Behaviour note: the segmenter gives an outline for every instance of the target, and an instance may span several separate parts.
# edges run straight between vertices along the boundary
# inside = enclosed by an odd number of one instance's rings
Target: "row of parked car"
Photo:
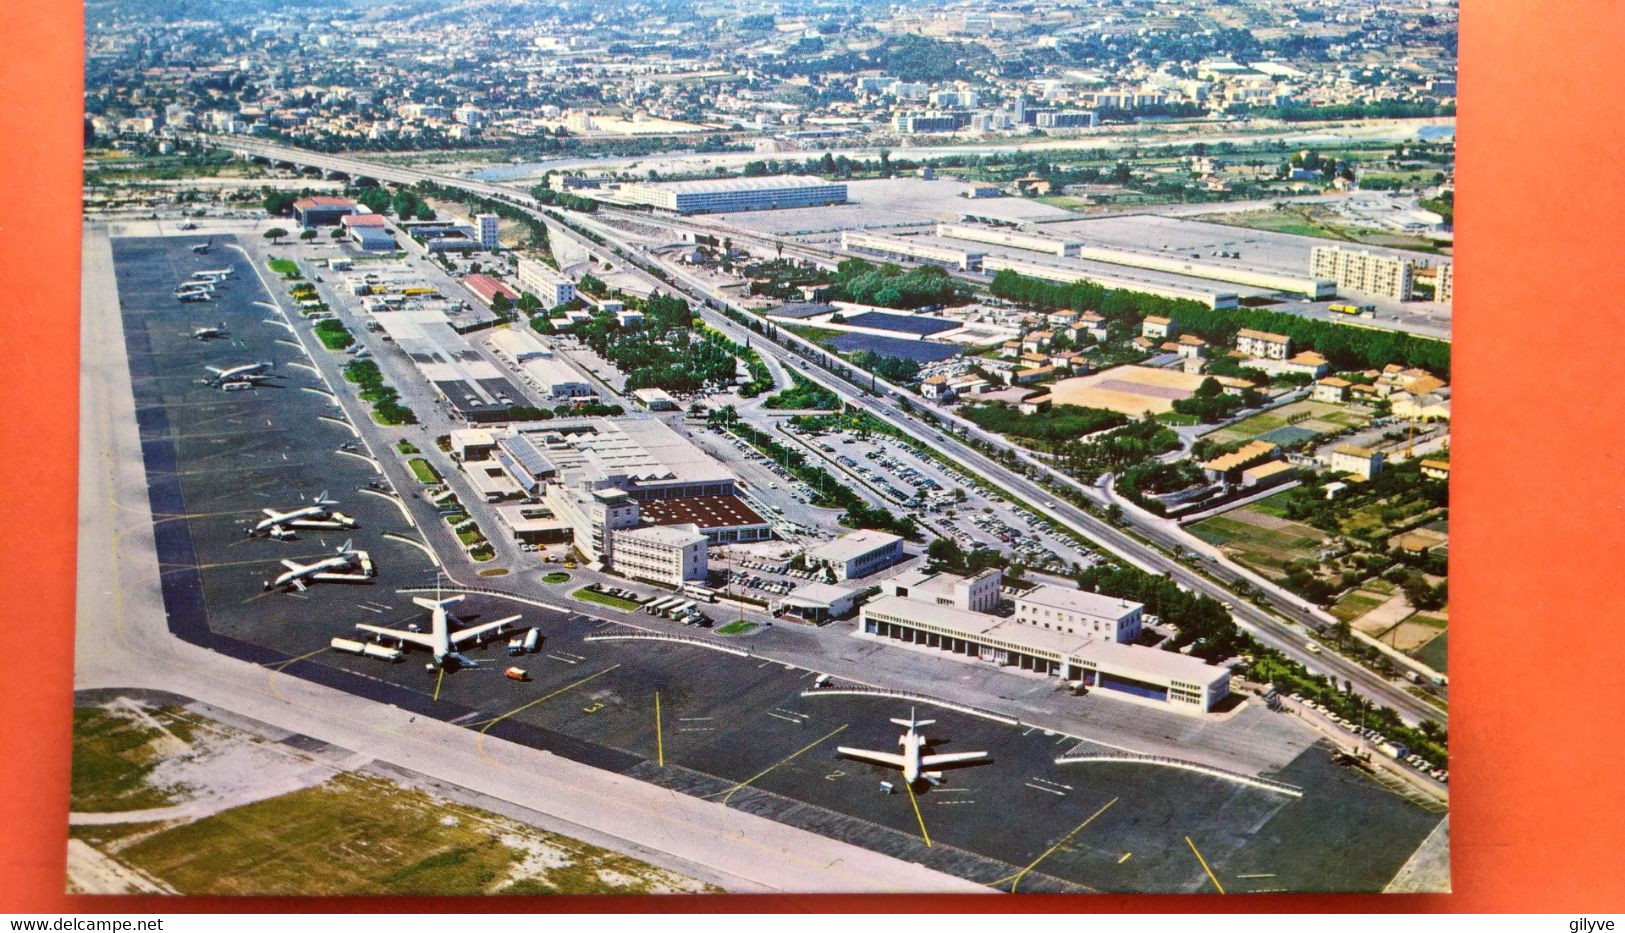
[[[1448,773],[1447,769],[1435,768],[1426,758],[1410,753],[1406,747],[1390,740],[1374,728],[1366,727],[1342,717],[1329,707],[1294,692],[1290,699],[1322,714],[1345,731],[1363,738],[1389,757],[1402,761],[1414,769],[1443,783],[1448,783]]]

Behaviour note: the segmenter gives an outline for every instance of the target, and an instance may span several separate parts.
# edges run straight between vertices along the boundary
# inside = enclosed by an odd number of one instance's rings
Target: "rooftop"
[[[1254,440],[1234,451],[1217,457],[1202,464],[1203,469],[1215,472],[1227,472],[1264,457],[1273,456],[1278,446],[1268,441]]]
[[[737,191],[773,191],[792,188],[840,184],[814,176],[796,175],[769,176],[704,179],[658,183],[649,183],[638,186],[659,190],[670,191],[679,194],[732,192]]]
[[[875,550],[895,544],[900,544],[903,540],[900,536],[879,531],[863,529],[851,532],[833,540],[808,549],[808,556],[819,560],[836,561],[842,562],[854,559]]]
[[[1065,610],[1103,618],[1119,619],[1125,617],[1142,608],[1143,604],[1116,597],[1110,597],[1082,590],[1047,584],[1038,586],[1016,598],[1018,603],[1029,603],[1040,606]]]
[[[704,529],[739,528],[766,524],[766,519],[757,513],[740,497],[731,495],[691,497],[676,499],[657,499],[641,503],[640,512],[642,516],[658,525],[692,524]]]
[[[1237,334],[1238,338],[1248,338],[1260,340],[1273,343],[1285,343],[1290,341],[1290,336],[1249,329],[1240,329]]]

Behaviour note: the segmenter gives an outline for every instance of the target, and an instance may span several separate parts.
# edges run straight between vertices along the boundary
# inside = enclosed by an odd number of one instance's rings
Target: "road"
[[[986,888],[900,860],[425,717],[182,642],[170,633],[165,615],[145,474],[107,230],[90,226],[84,240],[79,568],[75,688],[148,688],[175,693],[452,784],[548,814],[593,836],[622,841],[623,851],[665,853],[667,866],[737,891],[986,892]]]
[[[1064,500],[1058,500],[1044,485],[998,463],[962,441],[955,433],[1003,451],[1014,446],[950,412],[931,411],[931,417],[952,426],[951,432],[920,424],[893,406],[912,397],[906,390],[866,374],[857,375],[846,362],[792,333],[779,330],[776,343],[750,333],[717,309],[724,307],[753,318],[753,312],[681,267],[633,247],[619,248],[626,234],[587,215],[570,214],[569,222],[604,239],[610,252],[677,287],[699,303],[705,321],[741,344],[750,343],[762,354],[800,368],[805,377],[832,390],[853,406],[979,473],[1026,502],[1036,511],[1083,537],[1099,542],[1126,562],[1148,572],[1165,573],[1186,588],[1230,604],[1237,624],[1261,641],[1315,671],[1348,683],[1369,699],[1391,706],[1410,724],[1443,717],[1441,709],[1411,693],[1405,681],[1388,679],[1330,651],[1309,652],[1306,647],[1307,628],[1325,624],[1299,599],[1275,588],[1261,590],[1271,611],[1248,602],[1230,589],[1244,576],[1242,569],[1215,562],[1201,574],[1158,549],[1187,545],[1165,529],[1136,520],[1132,512],[1124,511],[1131,529],[1117,527]],[[546,209],[528,195],[506,187],[452,176],[377,165],[361,160],[245,141],[208,137],[210,143],[301,165],[309,165],[410,184],[423,179],[492,197],[556,219],[565,215],[556,209]],[[1027,467],[1047,479],[1047,484],[1081,485],[1028,454]],[[1103,493],[1088,489],[1086,495],[1104,505]],[[816,369],[800,365],[802,356],[820,364]]]

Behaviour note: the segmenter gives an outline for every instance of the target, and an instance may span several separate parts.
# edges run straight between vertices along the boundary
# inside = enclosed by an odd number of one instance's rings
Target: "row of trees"
[[[907,270],[894,263],[876,264],[860,259],[846,259],[838,265],[834,281],[827,293],[829,298],[861,304],[903,309],[960,304],[970,297],[970,289],[937,266],[925,265]]]
[[[962,407],[960,414],[986,430],[1027,441],[1031,446],[1044,451],[1057,452],[1069,443],[1075,444],[1079,437],[1127,424],[1130,418],[1118,412],[1072,405],[1058,405],[1049,410],[1030,415],[1023,414],[1017,409],[1001,403],[974,403]]]

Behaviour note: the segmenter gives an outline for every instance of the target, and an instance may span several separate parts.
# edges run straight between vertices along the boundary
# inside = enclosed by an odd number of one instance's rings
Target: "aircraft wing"
[[[522,616],[516,615],[506,618],[460,630],[449,637],[453,645],[461,645],[482,635],[518,621]]]
[[[299,571],[305,569],[305,565],[302,565],[290,559],[282,559],[281,564],[287,569],[291,571]]]
[[[906,759],[902,755],[854,748],[846,747],[838,747],[836,752],[845,756],[901,768],[905,767]]]
[[[964,752],[929,755],[923,756],[921,760],[921,767],[931,767],[986,759],[988,756],[986,752]]]
[[[270,508],[262,508],[262,513],[270,518],[279,520],[283,518],[285,513],[282,513]]]
[[[431,649],[435,648],[432,634],[393,629],[361,623],[356,623],[357,629],[388,638],[395,639]]]
[[[218,367],[211,365],[206,365],[204,368],[208,371],[216,375],[220,375],[223,374],[224,370]]]

